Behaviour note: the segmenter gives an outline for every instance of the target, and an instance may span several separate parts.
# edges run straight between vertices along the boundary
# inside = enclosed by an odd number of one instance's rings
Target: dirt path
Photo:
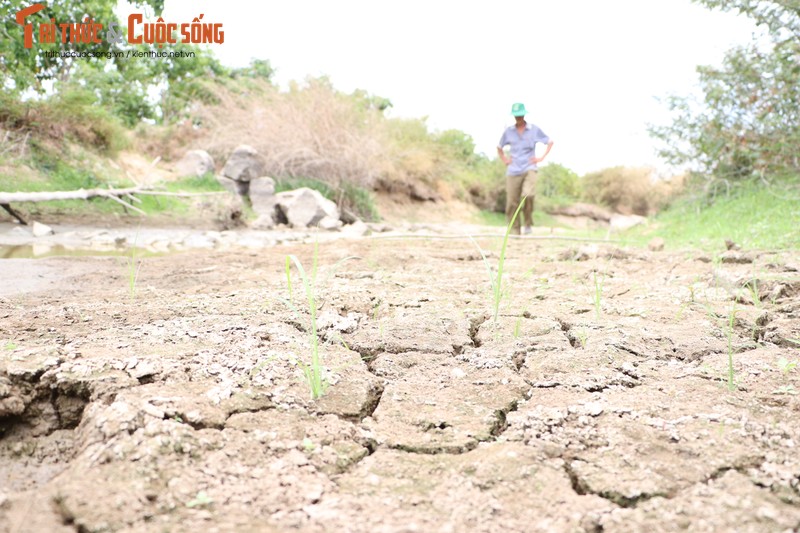
[[[311,401],[296,360],[309,358],[308,312],[296,274],[293,299],[303,316],[296,316],[286,304],[285,256],[294,252],[310,271],[313,245],[279,246],[260,251],[188,253],[144,259],[133,300],[119,262],[113,258],[16,260],[15,269],[64,273],[61,284],[0,298],[0,531],[342,531],[367,532],[612,531],[788,531],[800,527],[799,374],[791,365],[800,358],[800,256],[735,252],[713,257],[698,253],[654,253],[605,247],[578,250],[564,243],[527,240],[511,242],[506,263],[506,293],[497,323],[490,317],[489,280],[479,254],[469,240],[367,239],[319,245],[318,324],[330,386],[321,400]],[[736,390],[727,388],[729,354],[733,361]]]

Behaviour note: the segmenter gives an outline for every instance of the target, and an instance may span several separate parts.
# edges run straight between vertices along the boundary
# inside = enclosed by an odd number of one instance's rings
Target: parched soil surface
[[[322,398],[313,401],[301,375],[312,354],[307,300],[296,268],[290,297],[285,275],[286,254],[296,254],[310,274],[314,245],[279,246],[258,252],[195,252],[144,259],[132,299],[125,271],[115,257],[0,261],[7,286],[0,300],[0,532],[290,531],[417,532],[564,531],[793,531],[800,527],[800,370],[793,367],[800,357],[800,256],[789,253],[729,252],[718,254],[658,252],[529,239],[509,243],[499,317],[493,320],[489,278],[477,248],[467,239],[370,238],[319,244],[316,301],[321,355],[330,385]],[[500,243],[485,238],[480,245],[491,251]],[[729,359],[733,365],[733,390],[728,385]],[[497,251],[487,259],[496,267]]]

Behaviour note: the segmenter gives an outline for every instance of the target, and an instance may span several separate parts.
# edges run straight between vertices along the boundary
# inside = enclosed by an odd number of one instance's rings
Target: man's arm
[[[498,155],[503,162],[506,166],[510,165],[512,161],[510,157],[508,159],[506,156],[504,151],[502,147],[498,146],[497,149]]]
[[[551,140],[546,144],[546,149],[544,153],[541,157],[535,157],[537,156],[532,157],[530,161],[531,161],[532,164],[536,164],[542,162],[549,153],[552,148],[553,144],[554,144],[552,140]]]

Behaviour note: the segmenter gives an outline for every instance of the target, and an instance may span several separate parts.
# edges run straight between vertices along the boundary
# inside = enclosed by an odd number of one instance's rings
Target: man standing
[[[527,197],[520,216],[517,217],[512,228],[512,234],[520,234],[520,218],[524,218],[525,223],[524,234],[531,234],[533,222],[532,216],[534,204],[537,173],[537,164],[547,156],[553,145],[553,141],[538,127],[525,121],[526,110],[524,104],[515,102],[512,106],[512,114],[515,118],[516,124],[507,128],[503,134],[497,149],[499,156],[507,167],[506,178],[506,216],[509,223],[516,212],[522,197]],[[546,144],[546,150],[540,158],[536,156],[535,148],[537,143]],[[505,155],[504,148],[506,145],[510,145],[510,158]]]

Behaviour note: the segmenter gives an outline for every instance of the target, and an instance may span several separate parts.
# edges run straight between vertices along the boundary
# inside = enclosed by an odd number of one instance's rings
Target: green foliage
[[[290,261],[293,262],[300,274],[308,305],[310,317],[308,331],[311,353],[310,362],[299,361],[307,384],[311,393],[312,399],[317,399],[324,393],[328,385],[328,381],[323,377],[324,369],[321,363],[316,317],[317,312],[316,295],[317,252],[315,248],[313,267],[310,277],[308,276],[296,256],[290,254],[286,259],[286,274],[290,301],[292,297],[292,286],[290,268]]]
[[[798,362],[796,361],[790,361],[785,357],[781,357],[777,362],[777,366],[784,376],[786,376],[791,372],[796,369]]]
[[[294,265],[300,275],[303,290],[306,300],[309,318],[304,328],[309,338],[310,358],[295,361],[303,372],[304,379],[309,388],[312,399],[317,399],[322,396],[330,384],[327,378],[327,370],[323,365],[317,322],[318,301],[317,297],[318,251],[318,246],[315,242],[311,272],[307,273],[300,261],[295,255],[287,255],[285,261],[285,272],[289,299],[284,301],[302,322],[302,315],[294,303],[294,299],[291,266]],[[340,260],[331,267],[331,272],[336,270],[342,263],[356,257],[348,256]]]
[[[470,238],[480,253],[490,281],[491,289],[491,299],[493,323],[495,330],[497,329],[499,314],[500,304],[505,291],[503,284],[503,273],[506,255],[508,240],[515,221],[528,197],[523,197],[512,218],[507,224],[500,251],[497,266],[497,272],[494,274],[485,253],[478,243],[471,236]]]
[[[537,193],[550,198],[558,198],[576,200],[581,197],[581,182],[579,177],[576,173],[564,166],[556,163],[550,163],[539,168],[538,174]]]
[[[133,69],[122,71],[116,68],[106,70],[102,64],[91,62],[80,62],[75,69],[75,75],[70,82],[59,85],[61,90],[80,91],[91,96],[92,103],[104,107],[116,116],[128,127],[134,126],[143,119],[155,119],[155,112],[152,104],[148,101],[147,84],[127,76]]]
[[[214,503],[212,498],[204,491],[199,491],[194,498],[186,503],[187,508],[201,507],[205,507],[209,506]]]
[[[433,140],[443,147],[446,153],[452,158],[457,159],[468,165],[474,165],[479,157],[475,152],[475,145],[474,141],[470,135],[459,130],[454,129],[450,129],[434,135]]]
[[[124,130],[118,119],[102,107],[96,105],[93,95],[86,88],[76,87],[61,92],[46,100],[21,102],[11,93],[0,93],[0,124],[6,129],[20,135],[24,133],[33,135],[34,149],[37,142],[70,140],[90,147],[99,152],[112,155],[126,146],[127,140]],[[46,152],[49,148],[41,147]]]
[[[44,81],[53,80],[69,80],[73,74],[77,64],[90,63],[97,65],[104,65],[108,63],[123,63],[125,59],[108,59],[104,56],[81,59],[77,61],[72,58],[48,57],[43,52],[61,50],[68,50],[106,54],[111,50],[111,46],[104,37],[101,43],[74,43],[62,44],[59,39],[54,44],[40,43],[36,34],[34,46],[37,53],[24,47],[22,26],[18,25],[14,16],[16,12],[30,4],[11,0],[0,0],[0,13],[4,14],[0,23],[0,72],[5,83],[4,89],[20,93],[28,89],[43,93],[45,89]],[[104,25],[103,33],[108,29],[110,23],[116,23],[119,29],[120,23],[114,12],[117,5],[117,0],[63,0],[56,2],[47,2],[45,9],[28,17],[26,22],[38,27],[38,23],[49,23],[52,17],[59,23],[82,22],[87,15]],[[163,0],[135,0],[130,3],[138,7],[150,6],[158,13],[163,9]]]
[[[252,59],[248,66],[237,69],[231,70],[231,79],[241,78],[260,79],[270,82],[275,74],[275,70],[271,65],[270,60]]]
[[[661,236],[671,246],[690,246],[708,249],[719,249],[725,239],[730,239],[746,248],[773,249],[788,249],[800,247],[800,235],[796,229],[800,224],[800,212],[797,208],[800,197],[800,183],[786,184],[784,188],[768,189],[758,182],[747,181],[732,189],[729,195],[718,198],[711,206],[702,198],[683,198],[655,217],[654,222],[649,228],[636,228],[629,233],[646,237]]]
[[[691,164],[709,188],[717,179],[727,183],[757,176],[782,177],[800,171],[796,155],[800,149],[800,65],[796,62],[800,49],[800,13],[795,2],[772,0],[694,0],[707,7],[736,12],[751,17],[767,34],[761,38],[755,38],[753,44],[729,50],[720,68],[698,67],[699,82],[702,98],[674,96],[666,100],[673,115],[672,125],[650,127],[651,134],[665,144],[660,154],[672,164]]]
[[[166,186],[168,191],[180,192],[220,192],[225,190],[219,182],[213,173],[209,172],[201,176],[192,176],[169,182]]]

